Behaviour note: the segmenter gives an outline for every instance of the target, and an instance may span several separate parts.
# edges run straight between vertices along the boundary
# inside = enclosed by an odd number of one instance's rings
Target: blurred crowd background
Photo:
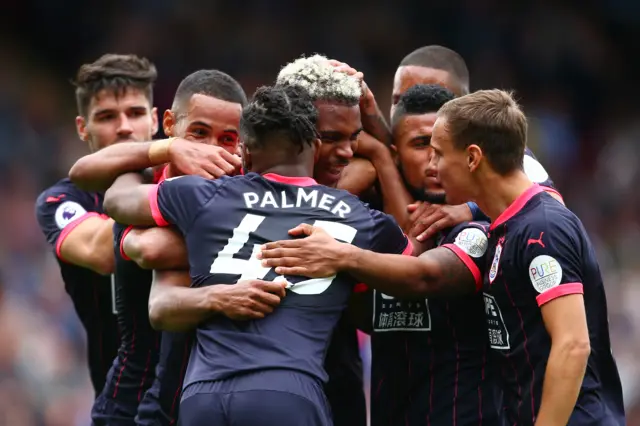
[[[503,2],[498,0],[303,2],[291,0],[194,1],[146,0],[112,0],[95,4],[81,1],[4,0],[0,29],[0,291],[0,426],[50,426],[87,425],[92,394],[85,365],[84,334],[65,291],[53,256],[34,218],[34,201],[39,192],[66,175],[71,163],[88,151],[74,131],[75,105],[71,81],[78,66],[108,52],[141,54],[155,62],[160,76],[154,95],[159,112],[170,106],[177,84],[190,72],[204,68],[219,68],[238,79],[250,95],[256,87],[273,81],[280,67],[302,54],[321,53],[348,63],[363,72],[384,111],[389,111],[393,75],[401,58],[415,48],[436,43],[458,50],[468,62],[473,88],[514,88],[530,119],[530,146],[553,177],[569,207],[581,217],[597,249],[608,295],[612,343],[624,384],[630,425],[640,425],[640,278],[640,194],[638,190],[640,155],[639,87],[634,81],[639,72],[640,2],[628,0],[566,2],[538,1]]]

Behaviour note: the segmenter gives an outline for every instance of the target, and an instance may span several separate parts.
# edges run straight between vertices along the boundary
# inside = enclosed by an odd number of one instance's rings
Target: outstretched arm
[[[138,171],[170,162],[180,173],[198,175],[208,178],[217,178],[223,175],[232,175],[241,164],[240,158],[229,153],[220,147],[201,144],[178,138],[171,138],[152,142],[126,142],[113,145],[79,159],[72,167],[69,172],[70,179],[80,188],[86,190],[103,190],[109,187],[119,175],[126,173]]]
[[[426,252],[417,258],[403,255],[383,254],[361,249],[352,245],[338,242],[319,228],[304,224],[290,231],[292,236],[310,236],[305,238],[267,243],[259,255],[265,267],[275,267],[276,273],[284,275],[299,275],[313,277],[326,277],[341,272],[347,272],[359,281],[395,297],[444,297],[474,293],[480,280],[479,273],[468,265],[470,261],[448,248],[440,247]]]

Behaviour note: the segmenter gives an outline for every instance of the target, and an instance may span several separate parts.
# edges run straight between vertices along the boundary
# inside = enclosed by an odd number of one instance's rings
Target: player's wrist
[[[172,137],[167,139],[158,140],[151,143],[148,150],[148,157],[152,165],[158,165],[166,163],[170,161],[170,149],[176,138]]]
[[[343,248],[338,265],[338,270],[342,272],[353,272],[357,271],[360,263],[360,259],[362,255],[363,250],[351,244],[341,243],[343,244]]]
[[[222,299],[223,299],[222,294],[226,286],[222,285],[213,285],[205,287],[207,288],[205,297],[207,310],[211,311],[212,313],[219,314],[224,314],[225,305]]]

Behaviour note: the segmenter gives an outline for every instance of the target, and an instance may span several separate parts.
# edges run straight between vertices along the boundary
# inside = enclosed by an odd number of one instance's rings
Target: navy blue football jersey
[[[256,256],[263,244],[272,241],[289,239],[288,230],[304,222],[321,227],[336,239],[378,252],[402,254],[411,244],[391,216],[372,210],[348,192],[317,185],[311,178],[296,178],[250,173],[245,176],[224,178],[213,181],[194,176],[186,176],[165,181],[150,192],[150,205],[157,225],[174,224],[184,234],[187,245],[193,286],[217,285],[247,279],[280,279],[271,268],[264,268]],[[268,369],[288,369],[303,372],[326,383],[327,377],[323,363],[332,332],[351,295],[355,281],[348,274],[320,279],[306,279],[302,277],[286,277],[290,284],[287,296],[276,310],[264,319],[253,321],[234,321],[222,316],[216,316],[198,327],[183,387],[198,381],[222,380],[244,372]]]
[[[544,325],[540,307],[556,298],[572,294],[583,294],[591,345],[591,353],[576,407],[569,421],[569,425],[625,425],[625,418],[619,374],[611,351],[605,291],[595,253],[581,222],[576,216],[537,185],[533,185],[514,202],[491,226],[484,283],[484,297],[490,343],[493,355],[500,368],[506,415],[510,424],[533,425],[541,403],[543,380],[552,343]]]
[[[114,243],[115,265],[114,275],[117,318],[121,333],[121,342],[120,347],[107,376],[106,384],[93,409],[92,416],[95,422],[104,421],[109,424],[123,418],[131,419],[132,424],[137,412],[139,403],[154,379],[160,344],[160,334],[150,326],[148,311],[148,302],[153,272],[141,268],[127,257],[122,248],[122,244],[127,234],[132,228],[116,223],[114,227]],[[102,403],[103,399],[111,401],[110,405]],[[117,413],[114,409],[117,405]]]
[[[492,369],[488,362],[488,344],[482,295],[478,294],[449,300],[429,299],[400,300],[374,290],[373,295],[373,331],[371,335],[372,357],[371,426],[404,425],[497,425],[496,385]],[[481,286],[486,260],[488,223],[465,222],[439,234],[438,245],[452,250],[464,263],[475,278],[478,290]]]
[[[115,312],[115,295],[113,290],[114,284],[110,276],[103,276],[88,269],[71,264],[62,259],[60,249],[65,238],[77,226],[89,217],[103,215],[102,203],[103,194],[81,191],[68,179],[63,179],[40,194],[36,202],[36,214],[39,225],[48,242],[54,249],[66,290],[73,302],[75,310],[87,333],[89,373],[96,396],[101,392],[105,384],[105,378],[119,347],[119,332]]]
[[[159,356],[155,371],[155,377],[151,386],[145,394],[138,408],[138,413],[135,420],[138,426],[171,426],[176,424],[179,415],[180,397],[184,378],[190,354],[194,332],[162,332]]]
[[[523,162],[524,171],[531,181],[540,185],[550,188],[555,189],[554,183],[545,169],[542,165],[537,159],[531,150],[526,146],[524,155]]]

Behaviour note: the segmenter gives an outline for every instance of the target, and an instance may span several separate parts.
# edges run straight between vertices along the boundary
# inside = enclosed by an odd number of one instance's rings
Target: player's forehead
[[[432,129],[431,145],[435,150],[440,151],[447,148],[451,143],[449,135],[447,129],[447,123],[445,117],[437,117]]]
[[[398,68],[394,77],[393,92],[393,96],[400,96],[405,93],[408,89],[416,85],[425,84],[438,85],[447,89],[458,95],[459,90],[453,83],[453,77],[448,71],[432,68],[414,65],[407,65]]]
[[[349,106],[341,103],[322,101],[317,101],[315,104],[318,111],[318,115],[317,128],[320,133],[325,132],[333,132],[348,136],[360,130],[362,126],[359,105]]]
[[[95,115],[105,111],[125,111],[131,108],[140,108],[151,109],[150,103],[146,96],[146,94],[143,90],[133,87],[126,87],[121,90],[117,90],[103,89],[95,94],[90,101],[88,111],[89,116]]]
[[[419,114],[415,115],[409,114],[402,117],[395,126],[393,130],[394,141],[396,145],[402,145],[413,139],[420,137],[426,137],[430,138],[432,135],[433,126],[437,118],[437,114],[435,113]]]
[[[242,110],[242,106],[238,103],[231,102],[219,99],[214,97],[201,94],[194,94],[190,99],[186,107],[184,118],[189,124],[196,123],[203,123],[211,127],[216,130],[237,129],[239,126]]]

